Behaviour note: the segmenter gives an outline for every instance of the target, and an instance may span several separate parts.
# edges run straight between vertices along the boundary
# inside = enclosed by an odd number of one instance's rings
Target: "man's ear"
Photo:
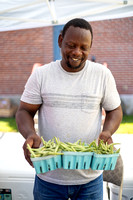
[[[58,38],[58,44],[61,49],[63,39],[62,34],[60,34]]]

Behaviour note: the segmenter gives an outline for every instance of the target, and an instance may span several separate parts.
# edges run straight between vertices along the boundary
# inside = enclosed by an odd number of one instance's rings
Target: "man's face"
[[[62,66],[66,71],[71,72],[76,72],[81,70],[84,66],[89,54],[91,45],[91,35],[90,31],[82,28],[70,26],[67,30],[63,39],[62,35],[59,36],[59,47],[61,48],[62,56],[62,60],[61,62]]]

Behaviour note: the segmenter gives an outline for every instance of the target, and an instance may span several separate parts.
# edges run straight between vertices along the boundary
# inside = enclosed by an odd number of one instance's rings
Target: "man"
[[[52,62],[35,70],[26,84],[24,92],[21,98],[21,103],[16,115],[17,124],[20,132],[26,140],[23,147],[25,156],[28,162],[32,165],[29,152],[27,149],[27,142],[31,147],[38,148],[41,142],[40,136],[43,136],[46,141],[56,136],[63,142],[74,142],[80,139],[88,143],[92,142],[95,139],[103,139],[105,142],[112,143],[112,135],[118,128],[122,118],[122,112],[120,104],[120,99],[116,87],[114,79],[110,71],[102,65],[87,60],[92,45],[93,35],[92,29],[89,23],[83,19],[73,19],[65,25],[62,32],[59,36],[58,42],[61,49],[62,57],[61,61]],[[70,198],[73,200],[103,200],[103,184],[102,171],[94,171],[90,169],[86,170],[72,170],[58,169],[46,173],[37,175],[35,179],[34,192],[34,200],[64,200]],[[39,114],[39,135],[35,132],[33,119],[37,110]],[[106,110],[106,117],[102,132],[101,131],[102,107]]]

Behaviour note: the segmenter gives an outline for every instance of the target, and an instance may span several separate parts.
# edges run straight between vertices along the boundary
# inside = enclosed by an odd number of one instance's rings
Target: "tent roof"
[[[133,0],[96,0],[98,1],[90,0],[22,0],[0,0],[0,31],[5,31],[21,29],[41,27],[57,24],[64,24],[69,20],[76,17],[81,17],[89,21],[96,21],[100,20],[120,18],[129,17],[133,16]]]

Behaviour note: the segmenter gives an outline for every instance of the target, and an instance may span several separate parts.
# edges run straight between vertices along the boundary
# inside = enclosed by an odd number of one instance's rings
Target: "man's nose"
[[[75,47],[77,48],[73,49],[73,53],[72,51],[73,55],[77,55],[75,56],[79,55],[78,56],[82,54],[82,52],[80,48],[79,47]]]

